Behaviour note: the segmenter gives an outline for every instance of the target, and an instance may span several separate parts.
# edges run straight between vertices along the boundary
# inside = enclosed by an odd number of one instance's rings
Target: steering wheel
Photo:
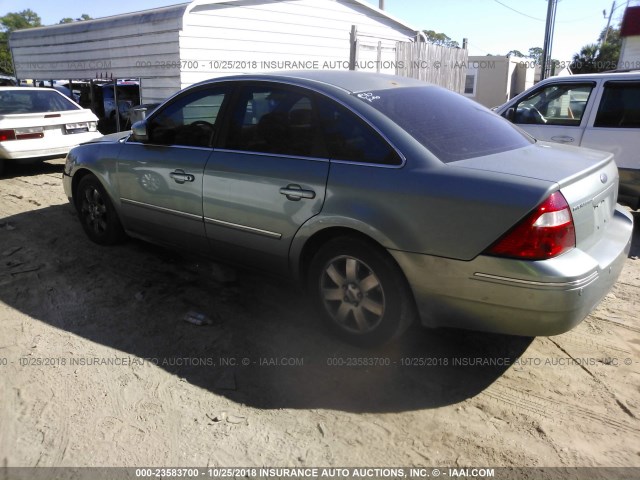
[[[546,124],[547,120],[541,113],[538,109],[532,106],[531,108],[530,106],[530,112],[531,116],[535,121],[535,123],[539,123]]]
[[[212,133],[215,129],[214,125],[206,121],[202,120],[197,120],[193,122],[190,125],[203,127],[210,130]]]
[[[537,108],[531,105],[525,106],[519,106],[517,113],[517,123],[534,124],[546,124],[547,120],[541,113]]]

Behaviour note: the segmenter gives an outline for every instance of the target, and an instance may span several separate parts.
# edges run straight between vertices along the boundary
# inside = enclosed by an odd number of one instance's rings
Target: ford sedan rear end
[[[617,203],[618,172],[611,154],[591,150],[549,145],[536,141],[500,117],[458,94],[413,79],[361,73],[316,71],[230,77],[200,83],[172,97],[145,120],[134,125],[131,136],[119,135],[73,149],[68,155],[64,178],[65,192],[76,207],[87,236],[99,244],[113,244],[128,235],[297,278],[307,288],[318,312],[334,332],[351,342],[367,346],[387,341],[401,334],[416,317],[426,326],[450,326],[521,335],[554,335],[574,327],[593,309],[616,281],[629,250],[633,221]]]

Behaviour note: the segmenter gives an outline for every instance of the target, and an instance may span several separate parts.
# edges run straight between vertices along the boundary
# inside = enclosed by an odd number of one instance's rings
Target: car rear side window
[[[371,127],[351,111],[334,101],[321,96],[318,101],[318,107],[322,129],[329,155],[332,160],[352,161],[353,162],[384,165],[400,165],[402,160],[394,149]]]
[[[27,90],[6,90],[0,91],[0,115],[56,112],[76,110],[81,108],[56,91],[42,88],[35,88]]]
[[[640,82],[607,82],[604,87],[603,94],[594,124],[594,127],[614,128],[640,128]]]
[[[251,152],[295,156],[325,157],[326,151],[320,131],[312,93],[298,89],[269,84],[258,84],[241,87],[230,116],[231,120],[225,145],[226,149]]]
[[[227,87],[217,87],[219,88],[197,90],[178,98],[156,114],[149,120],[148,127],[150,143],[158,145],[173,145],[203,147],[211,146],[216,129],[216,123],[221,106],[227,94]]]
[[[380,111],[407,132],[442,161],[446,163],[513,150],[530,145],[533,141],[508,122],[484,107],[460,95],[442,88],[433,86],[391,89],[353,94],[360,99]]]

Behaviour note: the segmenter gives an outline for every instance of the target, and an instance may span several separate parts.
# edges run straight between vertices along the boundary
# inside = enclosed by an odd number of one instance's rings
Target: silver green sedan
[[[116,134],[73,149],[67,157],[63,180],[65,192],[76,209],[85,232],[96,244],[113,244],[129,236],[297,278],[304,285],[329,326],[345,339],[363,345],[379,344],[400,335],[416,317],[428,327],[447,326],[527,336],[562,334],[587,316],[616,281],[629,250],[633,225],[630,215],[617,205],[618,172],[612,154],[538,142],[489,110],[457,94],[416,80],[368,73],[315,71],[226,77],[196,84],[173,96],[127,134]]]

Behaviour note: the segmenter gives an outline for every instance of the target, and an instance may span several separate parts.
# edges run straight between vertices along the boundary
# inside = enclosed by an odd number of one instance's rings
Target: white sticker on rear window
[[[378,96],[376,96],[372,93],[359,93],[357,96],[362,99],[365,100],[369,101],[371,103],[375,100],[380,99],[380,97]]]

